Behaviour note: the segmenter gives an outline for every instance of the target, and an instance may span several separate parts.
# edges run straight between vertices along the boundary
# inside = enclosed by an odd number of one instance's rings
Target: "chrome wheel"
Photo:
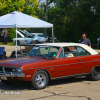
[[[39,74],[36,76],[36,80],[35,81],[38,86],[38,87],[42,87],[45,86],[46,82],[46,76],[43,74]]]
[[[33,75],[33,77],[31,83],[32,83],[32,87],[37,90],[38,89],[44,89],[47,85],[49,81],[49,77],[47,73],[48,72],[46,72],[42,70],[38,71]]]
[[[86,76],[92,80],[96,81],[100,80],[100,67],[99,66],[97,67],[92,68],[92,70],[90,74],[91,75]]]
[[[94,71],[94,76],[98,78],[99,76],[100,78],[100,68],[95,68]]]

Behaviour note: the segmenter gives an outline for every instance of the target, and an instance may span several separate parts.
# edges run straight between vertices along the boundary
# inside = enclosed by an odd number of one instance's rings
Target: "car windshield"
[[[48,46],[35,46],[29,53],[27,56],[34,56],[39,57],[52,58],[56,58],[57,55],[60,47]]]

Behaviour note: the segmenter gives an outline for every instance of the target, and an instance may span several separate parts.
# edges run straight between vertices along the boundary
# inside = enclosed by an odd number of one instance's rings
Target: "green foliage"
[[[15,38],[15,34],[16,35],[14,30],[16,29],[14,28],[10,29],[7,29],[8,33],[8,40],[9,42],[13,42],[13,38]]]
[[[81,39],[81,34],[86,31],[87,37],[88,38],[90,39],[92,43],[96,43],[97,41],[97,39],[100,35],[99,36],[100,28],[100,1],[98,0],[55,0],[55,6],[54,8],[50,8],[49,11],[49,22],[53,23],[54,25],[55,35],[58,39],[60,41],[68,41],[79,42],[80,37]]]
[[[97,42],[97,38],[100,37],[100,4],[100,0],[49,0],[48,4],[51,4],[49,3],[54,2],[55,6],[53,7],[47,7],[49,8],[48,17],[48,22],[53,23],[54,27],[54,31],[55,35],[57,38],[59,42],[65,41],[74,42],[79,42],[80,37],[81,39],[81,34],[84,32],[86,32],[87,36],[91,41],[92,43],[96,43]],[[37,0],[0,0],[0,16],[4,15],[5,14],[9,13],[16,10],[27,14],[44,20],[45,18],[45,13],[46,7],[47,6],[43,5],[40,7],[39,8],[39,3],[37,3]],[[9,36],[8,40],[11,41],[12,41],[13,37],[15,37],[15,29],[8,29],[8,36]],[[31,32],[43,32],[44,29],[25,29]],[[48,29],[48,35],[50,36],[52,31],[51,29]],[[38,0],[40,1],[42,0]],[[1,32],[1,28],[0,30]],[[42,8],[44,9],[41,9]]]
[[[43,18],[44,17],[44,13],[39,7],[39,2],[38,4],[37,0],[0,0],[0,16],[7,14],[11,12],[16,11],[22,12],[29,15],[34,16],[32,17]],[[14,30],[16,29],[12,28],[14,29],[8,29],[8,41],[12,41],[15,36],[15,31]],[[0,34],[2,30],[3,29],[0,29]],[[1,39],[1,34],[0,36],[0,41]]]

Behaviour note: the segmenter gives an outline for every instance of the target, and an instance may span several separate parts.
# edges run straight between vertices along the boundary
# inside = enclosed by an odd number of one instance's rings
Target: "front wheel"
[[[47,85],[49,81],[49,79],[48,74],[44,71],[39,71],[35,73],[32,79],[31,84],[32,82],[32,87],[37,90],[40,89],[44,89]]]
[[[91,72],[89,76],[91,80],[96,81],[100,80],[100,67],[94,67]]]

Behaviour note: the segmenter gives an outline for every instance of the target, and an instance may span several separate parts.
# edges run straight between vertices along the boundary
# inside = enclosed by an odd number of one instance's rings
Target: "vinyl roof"
[[[83,48],[89,52],[93,55],[98,54],[97,52],[88,46],[84,44],[78,43],[43,43],[41,44],[37,44],[37,45],[50,46],[65,47],[68,46],[79,46]]]

